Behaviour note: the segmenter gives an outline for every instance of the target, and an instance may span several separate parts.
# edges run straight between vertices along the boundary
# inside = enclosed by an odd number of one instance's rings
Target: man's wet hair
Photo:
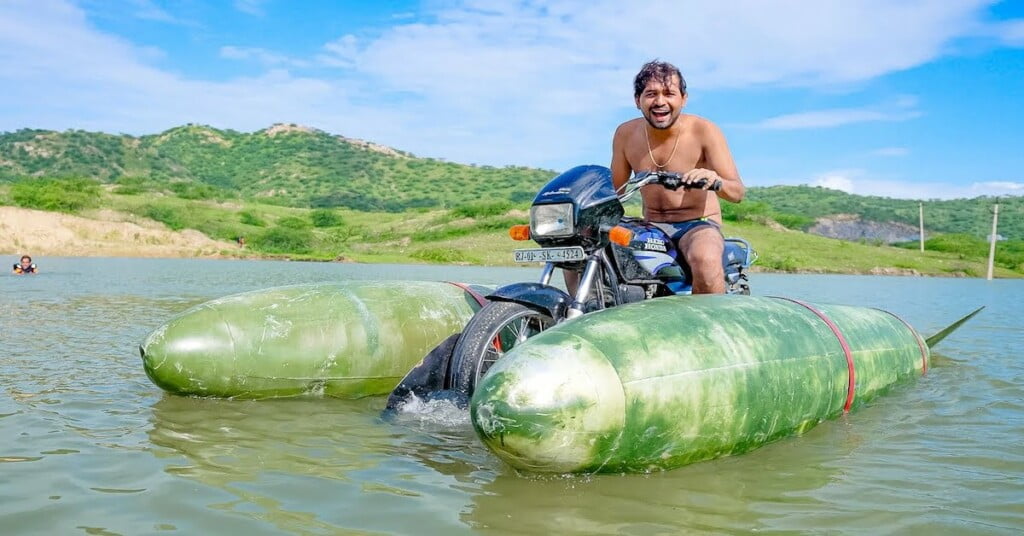
[[[32,258],[28,255],[24,255],[20,257],[19,262],[23,260],[28,259],[29,262],[32,262]]]
[[[673,75],[678,76],[680,83],[680,91],[682,95],[686,95],[686,82],[679,69],[670,63],[657,60],[653,60],[643,65],[641,69],[634,79],[634,96],[639,97],[646,87],[649,82],[653,79],[667,86],[671,83]]]

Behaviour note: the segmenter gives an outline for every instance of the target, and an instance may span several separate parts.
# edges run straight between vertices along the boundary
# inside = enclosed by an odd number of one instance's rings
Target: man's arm
[[[626,143],[626,131],[625,127],[627,123],[624,123],[617,128],[613,136],[612,151],[612,156],[610,168],[612,173],[612,182],[613,186],[616,190],[626,183],[631,175],[632,169],[626,157],[625,149]]]
[[[745,195],[745,188],[740,177],[736,166],[723,134],[719,128],[709,121],[705,121],[703,127],[703,157],[708,169],[712,170],[721,178],[723,183],[718,196],[728,201],[736,203],[741,202]]]

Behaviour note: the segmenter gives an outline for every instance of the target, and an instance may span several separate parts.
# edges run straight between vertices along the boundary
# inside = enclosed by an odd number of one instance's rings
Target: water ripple
[[[420,405],[391,420],[380,419],[383,399],[348,401],[328,399],[241,401],[182,398],[163,394],[144,376],[135,347],[145,334],[176,313],[213,297],[281,284],[371,278],[457,280],[487,284],[535,278],[534,271],[263,262],[114,259],[47,259],[47,272],[36,278],[0,278],[0,480],[18,484],[0,486],[0,522],[28,533],[138,534],[171,531],[186,533],[309,534],[357,533],[644,534],[783,532],[891,534],[1009,534],[1024,531],[1024,450],[1020,447],[1024,432],[1024,333],[1017,310],[1024,299],[1022,282],[901,278],[755,275],[757,293],[790,295],[808,300],[889,308],[926,333],[933,333],[978,304],[989,308],[940,345],[928,376],[896,389],[850,415],[746,454],[648,475],[544,476],[521,474],[502,464],[479,443],[463,412],[441,405]]]

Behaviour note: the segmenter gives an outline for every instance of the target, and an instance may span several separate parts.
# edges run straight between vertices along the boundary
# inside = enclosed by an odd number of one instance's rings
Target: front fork
[[[576,293],[566,313],[566,318],[569,319],[575,318],[584,314],[584,304],[590,296],[596,280],[598,285],[601,285],[601,279],[596,276],[600,273],[602,265],[602,261],[599,255],[594,254],[589,256],[581,276]],[[555,267],[553,263],[547,262],[541,275],[540,284],[549,285]],[[598,296],[602,296],[601,288],[599,289]]]

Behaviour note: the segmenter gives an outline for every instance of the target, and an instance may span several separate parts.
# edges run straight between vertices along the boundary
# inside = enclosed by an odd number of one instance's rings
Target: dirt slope
[[[111,211],[104,211],[90,214],[98,219],[0,205],[0,255],[67,256],[160,257],[218,257],[238,250],[235,243],[214,240],[194,230],[172,231],[158,223]]]

